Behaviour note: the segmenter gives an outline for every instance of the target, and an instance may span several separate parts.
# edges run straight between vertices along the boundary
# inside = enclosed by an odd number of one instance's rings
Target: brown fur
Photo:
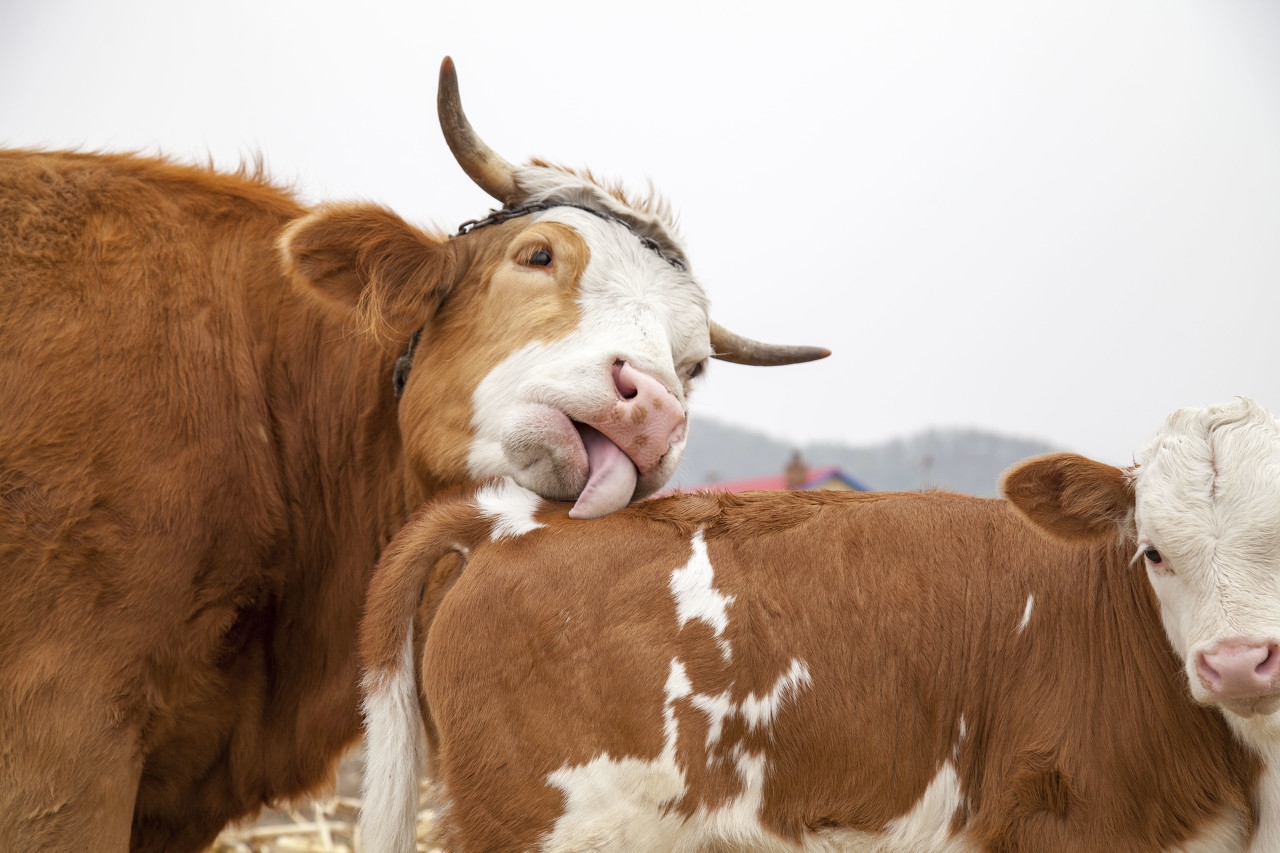
[[[566,228],[520,220],[454,240],[416,230],[391,212],[369,205],[329,205],[310,212],[256,174],[226,175],[151,158],[71,153],[0,152],[0,678],[0,846],[24,849],[197,850],[227,822],[328,784],[335,759],[358,735],[355,638],[365,588],[379,552],[424,494],[466,480],[467,398],[487,366],[536,333],[552,338],[573,324],[573,275],[587,263],[585,244]],[[391,397],[392,365],[413,329],[428,326],[401,405]],[[532,241],[555,243],[556,269],[530,270],[511,260]],[[514,280],[534,284],[517,298]]]
[[[687,794],[673,806],[682,816],[727,803],[742,793],[729,753],[736,744],[769,757],[761,821],[770,832],[794,841],[817,829],[877,832],[912,808],[944,762],[953,760],[964,798],[950,829],[986,851],[1160,851],[1194,838],[1226,815],[1252,826],[1259,761],[1234,740],[1219,713],[1192,703],[1159,619],[1154,594],[1117,531],[1077,544],[1043,537],[1004,502],[941,494],[798,493],[676,496],[642,503],[595,522],[573,522],[554,504],[538,515],[545,528],[493,543],[464,496],[429,507],[406,526],[382,561],[361,632],[364,663],[375,671],[392,667],[417,590],[426,588],[416,634],[435,774],[452,803],[442,816],[448,850],[527,849],[552,828],[564,805],[560,792],[544,782],[548,773],[604,755],[651,760],[662,750],[663,688],[672,657],[683,661],[696,694],[764,695],[794,657],[807,663],[813,683],[785,705],[769,731],[748,731],[741,718],[730,716],[710,757],[706,751],[707,716],[686,700],[677,701],[678,762],[686,772]],[[677,624],[669,578],[690,559],[690,535],[703,528],[718,592],[733,596],[725,636],[734,646],[726,665],[706,623]],[[439,554],[457,545],[470,556],[444,565]],[[1018,631],[1029,593],[1036,600],[1025,630]]]

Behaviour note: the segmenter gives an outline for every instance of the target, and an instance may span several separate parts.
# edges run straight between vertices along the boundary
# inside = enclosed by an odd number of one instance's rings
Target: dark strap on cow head
[[[410,371],[412,367],[416,351],[423,329],[421,328],[412,334],[407,349],[396,359],[393,371],[393,394],[397,400],[401,398]]]
[[[541,202],[529,202],[521,205],[491,211],[487,217],[481,219],[469,220],[460,225],[454,237],[463,236],[478,228],[506,222],[512,219],[559,207],[568,207],[584,211],[607,221],[622,225],[638,237],[644,246],[655,253],[670,265],[683,272],[689,268],[682,258],[666,253],[661,245],[653,238],[640,233],[634,223],[608,212],[587,205],[564,201],[543,201]]]

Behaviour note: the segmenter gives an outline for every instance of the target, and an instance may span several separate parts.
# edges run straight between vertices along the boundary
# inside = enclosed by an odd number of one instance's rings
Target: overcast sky
[[[835,355],[821,363],[780,369],[715,364],[693,403],[695,412],[795,442],[832,439],[861,445],[936,427],[975,427],[1032,438],[1122,464],[1171,410],[1247,394],[1280,411],[1280,4],[1272,0],[948,0],[755,3],[351,2],[0,0],[0,144],[147,151],[232,166],[261,152],[271,174],[312,200],[356,197],[388,204],[411,221],[448,230],[489,210],[490,198],[464,178],[441,139],[434,113],[435,77],[444,54],[456,59],[464,104],[479,133],[510,161],[542,156],[645,190],[649,181],[677,210],[694,271],[711,294],[717,320],[758,339],[829,346]]]

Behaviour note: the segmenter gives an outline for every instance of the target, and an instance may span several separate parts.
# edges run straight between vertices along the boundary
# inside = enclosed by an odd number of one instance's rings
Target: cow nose
[[[590,423],[615,443],[632,459],[642,473],[646,473],[654,467],[671,446],[684,439],[687,423],[682,404],[661,381],[623,360],[616,360],[612,367],[612,378],[618,397],[611,412],[599,422]]]
[[[1280,672],[1280,646],[1275,642],[1228,641],[1220,644],[1212,651],[1199,653],[1197,660],[1197,670],[1202,683],[1216,697],[1229,699],[1254,697],[1271,692],[1276,686],[1277,676]]]

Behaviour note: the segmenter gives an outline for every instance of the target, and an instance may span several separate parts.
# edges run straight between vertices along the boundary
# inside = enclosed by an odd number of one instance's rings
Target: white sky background
[[[783,369],[714,364],[693,410],[795,442],[832,439],[861,445],[934,427],[972,426],[1043,441],[1122,464],[1172,409],[1248,394],[1280,412],[1280,4],[1270,0],[948,0],[760,3],[348,2],[0,0],[0,144],[144,151],[233,166],[260,151],[272,175],[313,199],[356,197],[386,203],[413,222],[449,230],[493,205],[457,168],[441,138],[434,114],[436,75],[443,55],[456,58],[464,106],[481,136],[510,161],[541,155],[641,189],[650,181],[677,211],[695,272],[711,294],[717,319],[736,331],[770,341],[826,345],[836,353],[826,362]]]

